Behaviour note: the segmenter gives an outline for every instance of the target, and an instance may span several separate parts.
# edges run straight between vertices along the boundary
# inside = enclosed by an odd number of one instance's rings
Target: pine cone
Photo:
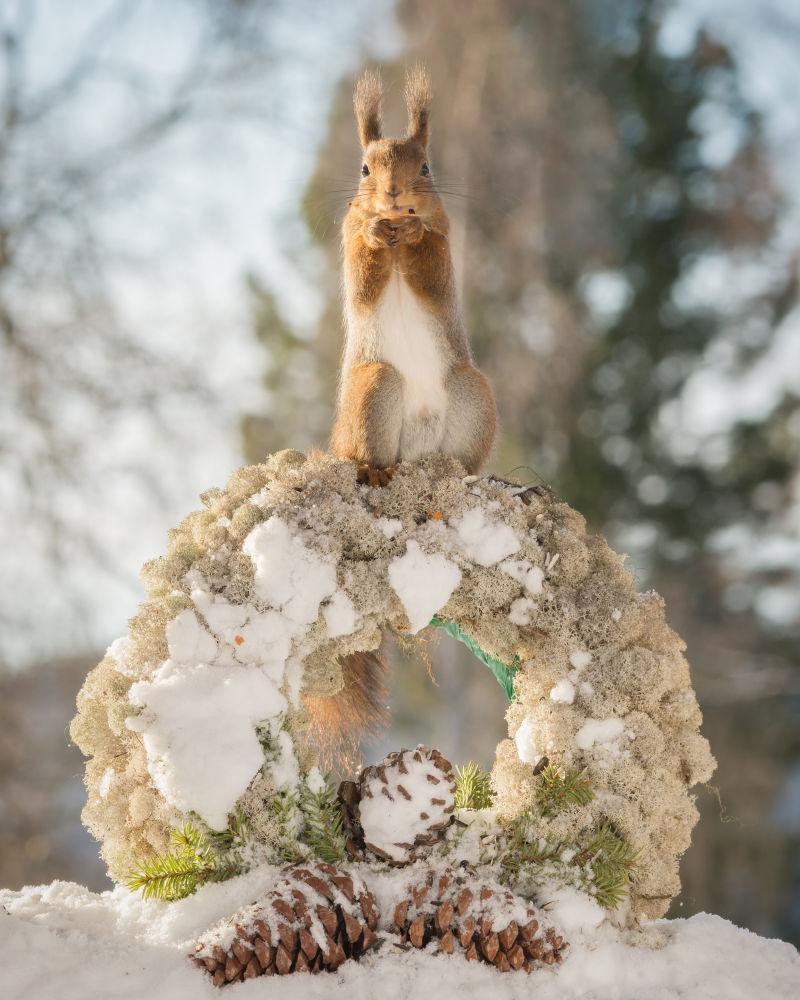
[[[278,885],[261,900],[239,911],[224,923],[207,932],[197,943],[191,960],[210,974],[214,985],[221,986],[262,975],[286,975],[293,972],[335,971],[347,958],[358,959],[375,944],[378,912],[372,895],[358,879],[330,865],[317,862],[285,869]]]
[[[476,960],[494,965],[500,972],[524,970],[529,973],[539,964],[560,964],[567,942],[545,923],[542,912],[521,898],[499,887],[477,882],[464,872],[450,869],[441,874],[434,872],[409,887],[409,897],[396,906],[391,928],[400,935],[402,942],[416,948],[424,948],[433,940],[438,941],[438,950],[445,953],[463,952],[467,960]]]
[[[452,823],[455,804],[455,780],[450,762],[438,751],[420,745],[413,751],[405,749],[390,754],[379,764],[369,766],[361,772],[358,783],[347,781],[340,783],[339,794],[347,836],[347,848],[351,857],[358,858],[371,855],[395,865],[407,864],[426,854],[444,837],[446,828]]]

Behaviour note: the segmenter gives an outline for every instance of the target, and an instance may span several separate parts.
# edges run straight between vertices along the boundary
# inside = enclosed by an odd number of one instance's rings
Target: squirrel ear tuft
[[[380,75],[377,71],[367,70],[357,81],[354,92],[354,108],[358,126],[359,136],[362,148],[366,149],[370,142],[380,139],[382,135],[381,107],[382,103],[382,83]]]
[[[405,91],[405,97],[408,114],[407,137],[416,139],[423,147],[427,147],[429,139],[429,119],[432,96],[431,84],[426,69],[422,65],[418,65],[407,72]]]

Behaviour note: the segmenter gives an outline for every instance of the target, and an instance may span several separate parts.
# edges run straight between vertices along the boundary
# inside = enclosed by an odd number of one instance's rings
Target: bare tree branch
[[[241,115],[255,113],[249,92],[267,80],[273,66],[267,30],[273,5],[270,1],[187,0],[181,11],[194,19],[189,50],[181,53],[179,73],[170,84],[133,60],[128,48],[128,32],[145,5],[135,0],[96,5],[97,13],[68,52],[54,82],[39,84],[25,70],[37,57],[40,8],[27,0],[0,14],[0,369],[8,389],[0,397],[0,454],[3,458],[3,498],[13,505],[3,520],[11,532],[20,516],[37,545],[45,578],[50,575],[53,601],[71,593],[67,581],[77,563],[105,576],[119,575],[115,560],[99,538],[90,511],[98,500],[97,477],[123,476],[154,503],[167,503],[166,487],[155,470],[103,449],[103,435],[86,435],[85,426],[110,427],[130,413],[140,420],[153,440],[161,438],[165,411],[179,407],[213,406],[216,402],[207,378],[192,361],[130,329],[118,308],[112,276],[126,260],[126,247],[110,242],[103,226],[104,213],[148,191],[154,157],[181,129],[201,129],[210,122],[235,128]],[[84,147],[65,132],[71,115],[92,113],[82,97],[111,82],[129,96],[130,120],[110,120],[106,133]],[[16,621],[16,634],[27,611],[23,596],[5,587],[0,623]],[[65,627],[77,642],[87,616],[76,595],[71,610],[65,605]],[[0,635],[0,661],[9,651],[3,645],[4,627]],[[5,543],[13,557],[23,555]]]

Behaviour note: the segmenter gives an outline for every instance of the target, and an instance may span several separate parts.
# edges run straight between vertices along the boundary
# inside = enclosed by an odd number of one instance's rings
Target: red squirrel
[[[407,136],[399,139],[383,138],[381,123],[382,86],[378,74],[367,72],[355,85],[354,106],[363,155],[360,183],[343,223],[345,321],[346,333],[337,412],[331,443],[333,454],[359,462],[361,476],[374,486],[385,482],[397,463],[438,452],[456,457],[471,474],[485,462],[493,443],[496,425],[495,401],[488,381],[473,363],[457,297],[449,241],[449,220],[433,180],[428,154],[431,89],[426,72],[417,68],[407,76],[405,95],[408,114]],[[336,697],[306,697],[311,714],[313,737],[329,759],[350,751],[356,731],[373,732],[385,722],[387,669],[378,652],[361,652],[340,658],[345,688]]]
[[[407,76],[405,95],[409,124],[404,138],[383,138],[381,121],[382,87],[379,75],[367,71],[355,86],[354,105],[363,156],[358,194],[353,198],[343,223],[344,285],[346,334],[337,411],[331,442],[331,452],[372,469],[390,469],[397,463],[439,452],[458,458],[469,473],[475,473],[486,460],[494,441],[497,408],[488,381],[474,365],[457,297],[449,241],[449,219],[435,185],[428,154],[431,89],[427,74],[419,67]]]

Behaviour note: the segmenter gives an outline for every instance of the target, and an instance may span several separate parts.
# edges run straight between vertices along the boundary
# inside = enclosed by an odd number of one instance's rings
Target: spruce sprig
[[[573,878],[606,909],[613,909],[627,897],[639,853],[607,822],[603,822],[592,832],[578,851],[567,860],[563,844],[547,842],[535,836],[537,814],[529,810],[512,822],[508,831],[506,848],[498,859],[502,868],[501,881],[513,884],[527,882],[534,884],[546,881],[553,877],[554,868],[574,873]]]
[[[125,882],[131,890],[141,890],[143,898],[167,901],[181,899],[191,894],[202,884],[215,878],[230,877],[232,866],[223,862],[209,841],[206,835],[190,823],[186,823],[180,828],[172,831],[170,837],[171,847],[163,853],[138,861]]]
[[[456,783],[455,794],[455,804],[457,809],[470,809],[477,810],[491,807],[494,799],[490,775],[479,766],[476,762],[470,761],[461,768],[455,768]]]
[[[624,900],[628,894],[632,875],[639,855],[627,841],[617,833],[611,824],[606,822],[599,826],[587,844],[574,859],[574,863],[585,867],[587,886],[601,905],[607,909],[612,909]]]
[[[299,806],[305,822],[303,834],[303,839],[315,856],[329,863],[335,863],[345,859],[345,835],[341,809],[334,789],[326,776],[324,786],[314,793],[304,783],[299,798]]]
[[[552,817],[568,806],[585,806],[593,799],[594,794],[584,769],[568,768],[563,771],[552,763],[548,763],[538,775],[539,783],[536,794],[537,806],[542,816]]]
[[[558,860],[561,845],[549,843],[535,836],[535,831],[538,814],[532,810],[528,810],[512,821],[508,829],[506,846],[498,858],[503,870],[502,882],[513,882],[533,873],[547,863]]]
[[[516,884],[527,882],[534,885],[549,881],[559,869],[587,891],[606,909],[613,909],[626,899],[639,855],[624,837],[605,819],[592,830],[586,832],[568,853],[564,849],[573,845],[548,841],[536,835],[541,819],[551,818],[570,805],[584,806],[593,799],[593,792],[584,771],[569,768],[563,771],[549,763],[538,774],[539,782],[534,803],[507,827],[505,846],[498,858],[502,871],[501,881]]]
[[[280,835],[276,848],[278,854],[281,860],[286,863],[295,863],[303,859],[303,853],[297,840],[297,836],[303,821],[300,806],[299,796],[293,792],[285,789],[276,793],[271,803],[271,807],[280,831]]]

